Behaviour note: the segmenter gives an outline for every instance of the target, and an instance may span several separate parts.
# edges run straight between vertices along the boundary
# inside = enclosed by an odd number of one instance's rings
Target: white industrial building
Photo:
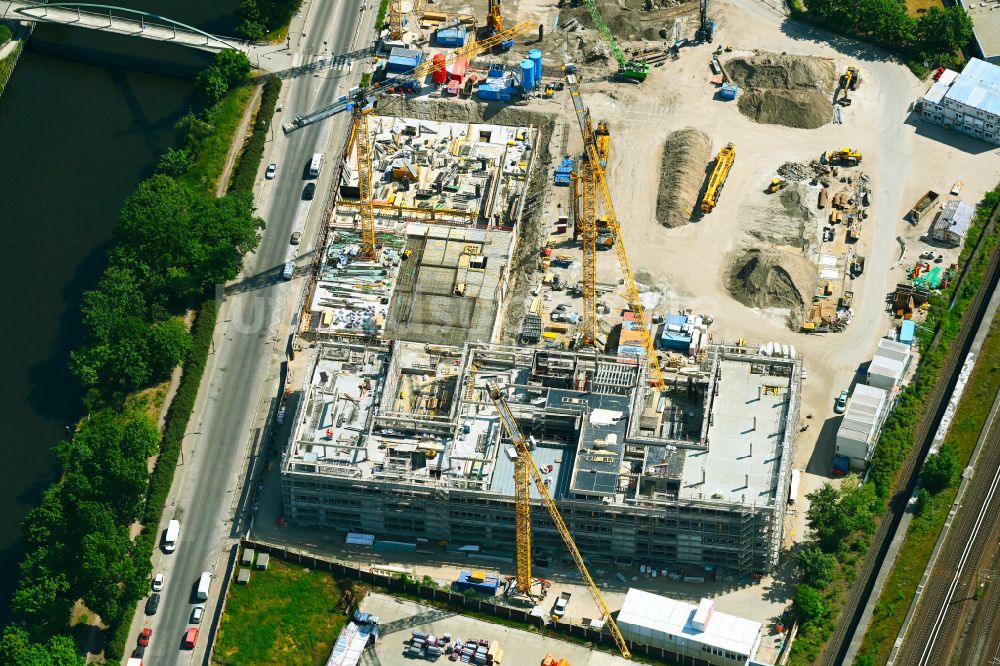
[[[971,225],[975,210],[973,206],[967,202],[956,200],[951,200],[944,204],[941,212],[932,226],[930,235],[936,241],[954,246],[962,245]]]
[[[836,454],[849,458],[851,470],[862,471],[871,459],[876,445],[879,432],[888,411],[888,394],[886,390],[872,386],[859,384],[855,388],[836,435]]]
[[[748,663],[754,657],[762,641],[762,625],[757,622],[715,611],[712,599],[702,599],[698,606],[632,588],[628,592],[616,621],[625,639],[676,653],[678,662],[688,663],[687,657],[722,666]]]
[[[910,361],[910,346],[887,338],[881,338],[879,342],[875,355],[869,366],[867,376],[867,383],[871,386],[880,388],[890,392],[902,383],[908,369]]]
[[[922,99],[921,116],[923,120],[955,130],[996,145],[1000,145],[1000,66],[972,57],[961,74],[950,70],[945,70],[934,85],[929,89]]]

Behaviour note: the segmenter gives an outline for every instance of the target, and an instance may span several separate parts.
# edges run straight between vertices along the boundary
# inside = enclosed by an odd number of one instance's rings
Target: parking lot
[[[587,647],[484,621],[377,593],[370,593],[361,604],[360,610],[380,616],[382,631],[374,652],[369,650],[364,653],[361,663],[367,666],[410,666],[418,659],[404,655],[414,630],[440,637],[447,633],[453,640],[485,639],[499,642],[504,653],[501,663],[513,666],[534,666],[541,663],[546,654],[565,658],[574,666],[623,666],[629,663],[621,657],[602,652],[593,651]],[[443,655],[438,661],[447,663],[448,657]]]

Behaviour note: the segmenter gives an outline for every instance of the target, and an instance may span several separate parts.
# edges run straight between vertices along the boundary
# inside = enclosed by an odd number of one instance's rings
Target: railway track
[[[915,429],[914,445],[900,467],[895,485],[891,493],[888,508],[877,528],[861,570],[849,594],[838,624],[827,645],[823,662],[829,666],[839,666],[844,663],[851,640],[871,595],[879,567],[884,559],[916,485],[919,470],[926,456],[975,334],[981,324],[989,299],[1000,278],[1000,244],[993,249],[984,278],[967,309],[963,324],[944,361],[939,373],[939,378],[926,402],[927,408]],[[993,212],[979,240],[986,238],[997,221],[1000,210],[999,206]],[[964,271],[958,290],[966,280]],[[935,344],[940,336],[940,330],[935,338]]]
[[[980,566],[985,556],[993,554],[991,538],[1000,515],[1000,433],[989,423],[990,430],[977,465],[978,472],[972,479],[952,524],[945,544],[921,597],[918,607],[896,662],[901,665],[933,666],[950,662],[956,639],[964,628],[962,616],[977,604],[975,594]],[[995,616],[997,608],[993,607],[990,611]]]

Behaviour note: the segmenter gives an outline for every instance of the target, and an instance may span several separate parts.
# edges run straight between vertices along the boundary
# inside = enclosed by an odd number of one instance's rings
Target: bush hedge
[[[259,108],[254,125],[253,132],[244,147],[235,166],[228,188],[229,192],[244,190],[248,192],[252,190],[263,154],[269,125],[273,117],[281,89],[281,80],[276,77],[271,77],[265,83]]]

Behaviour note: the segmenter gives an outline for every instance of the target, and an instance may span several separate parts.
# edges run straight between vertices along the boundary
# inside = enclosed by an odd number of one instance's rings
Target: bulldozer
[[[783,188],[789,184],[787,180],[780,178],[775,178],[771,180],[771,181],[767,189],[767,193],[774,193]]]
[[[821,163],[826,164],[841,164],[845,166],[856,166],[862,162],[862,155],[861,151],[847,147],[843,148],[826,152],[821,155]]]

